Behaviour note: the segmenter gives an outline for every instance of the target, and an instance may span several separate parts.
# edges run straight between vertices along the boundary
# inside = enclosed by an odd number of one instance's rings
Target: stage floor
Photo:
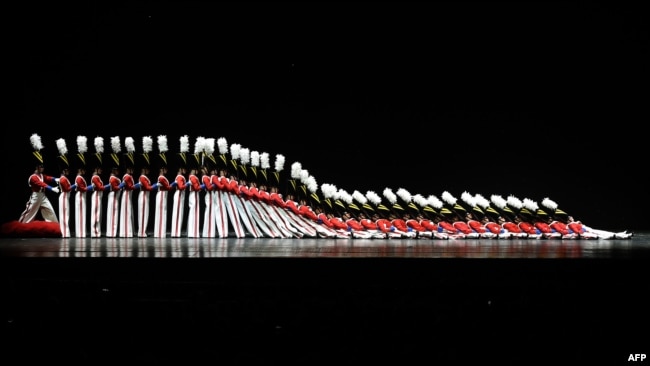
[[[638,233],[629,241],[487,241],[279,239],[137,239],[0,239],[0,266],[5,359],[30,364],[67,360],[87,364],[193,364],[202,363],[286,365],[396,363],[409,364],[506,362],[512,364],[543,364],[563,362],[626,364],[630,353],[649,353],[647,327],[650,323],[650,263],[648,253],[650,234]]]
[[[0,238],[0,256],[7,257],[97,257],[152,258],[278,257],[295,258],[313,257],[374,258],[378,257],[407,258],[624,258],[650,257],[650,233],[637,233],[629,240],[555,240],[541,239],[537,240],[521,239],[502,240],[490,239],[439,240],[425,239],[330,239],[312,238],[290,239],[250,238],[107,238]]]

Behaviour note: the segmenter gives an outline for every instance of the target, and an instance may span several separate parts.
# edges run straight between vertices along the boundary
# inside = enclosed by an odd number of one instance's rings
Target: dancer
[[[185,208],[187,181],[185,174],[187,174],[187,154],[189,151],[189,137],[186,135],[180,137],[179,141],[180,143],[179,153],[177,154],[178,160],[178,169],[176,177],[173,183],[171,184],[175,189],[173,197],[171,227],[171,237],[181,237],[184,223]]]
[[[149,223],[150,209],[151,204],[150,199],[151,192],[154,188],[149,177],[151,161],[150,160],[150,154],[153,148],[153,139],[149,136],[144,136],[142,140],[143,146],[143,152],[141,156],[141,173],[138,179],[138,183],[134,186],[139,189],[137,211],[138,209],[138,217],[137,221],[138,225],[138,237],[148,237],[147,231]]]
[[[71,215],[70,213],[71,207],[70,203],[72,191],[74,190],[75,186],[73,185],[68,177],[69,171],[69,160],[67,154],[68,152],[65,140],[61,138],[55,141],[56,142],[59,153],[57,160],[59,164],[59,168],[61,175],[58,182],[60,189],[60,193],[58,199],[58,207],[59,217],[58,215],[62,237],[67,238],[71,237],[70,226],[70,219]]]
[[[154,185],[157,190],[155,201],[154,224],[154,230],[153,237],[164,238],[167,236],[167,214],[168,198],[169,192],[172,188],[166,175],[168,171],[166,153],[168,149],[167,139],[165,135],[159,135],[157,141],[159,150],[158,159],[159,173],[157,181]]]
[[[86,136],[78,136],[77,139],[78,153],[76,154],[77,160],[77,175],[75,179],[76,191],[74,200],[75,202],[75,212],[74,216],[75,226],[75,236],[79,238],[87,237],[88,224],[87,213],[87,192],[93,192],[92,186],[88,186],[84,176],[86,173],[86,163],[87,141]]]
[[[125,171],[120,186],[122,190],[120,204],[119,236],[129,238],[134,237],[133,193],[134,188],[135,190],[135,182],[133,176],[135,161],[135,148],[134,139],[131,137],[127,137],[124,142],[125,142],[126,153],[122,159]]]
[[[102,218],[103,198],[104,192],[108,187],[105,188],[101,175],[103,172],[103,162],[104,142],[102,137],[97,137],[94,139],[95,153],[93,156],[94,168],[91,179],[92,191],[91,195],[90,228],[90,236],[94,238],[102,237]]]
[[[204,138],[203,142],[201,170],[201,177],[202,187],[205,191],[204,198],[204,213],[202,231],[201,237],[212,238],[216,237],[217,228],[215,214],[215,201],[214,197],[216,193],[217,188],[212,182],[212,178],[216,176],[216,160],[214,156],[214,150],[215,138]]]
[[[200,221],[201,217],[200,198],[200,192],[204,189],[201,185],[201,178],[196,174],[199,174],[200,159],[202,146],[202,139],[204,138],[198,137],[195,146],[194,153],[189,156],[190,172],[188,178],[189,185],[188,202],[187,238],[199,238],[201,235],[201,230]]]
[[[120,205],[122,190],[121,191],[122,183],[120,177],[120,156],[121,148],[119,136],[111,137],[111,145],[112,151],[110,155],[110,162],[112,166],[108,184],[105,188],[108,192],[106,206],[106,237],[117,237],[120,214]]]
[[[44,162],[43,157],[40,151],[43,147],[40,136],[34,133],[30,137],[31,144],[34,150],[33,155],[35,158],[35,169],[27,181],[31,191],[30,197],[26,205],[25,209],[21,214],[18,221],[21,223],[28,223],[33,221],[39,212],[45,222],[58,222],[57,216],[51,203],[46,195],[47,190],[59,194],[59,188],[55,186],[58,182],[58,179],[44,174]]]

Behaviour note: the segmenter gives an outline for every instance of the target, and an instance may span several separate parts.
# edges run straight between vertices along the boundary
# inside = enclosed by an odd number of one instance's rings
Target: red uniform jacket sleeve
[[[134,184],[133,176],[129,174],[127,174],[123,176],[124,189],[129,191],[135,189]]]
[[[256,200],[261,201],[260,191],[255,187],[250,187],[249,190],[252,198]]]
[[[172,188],[170,184],[168,179],[163,175],[159,175],[157,183],[158,183],[158,190],[168,191]]]
[[[535,226],[529,222],[520,222],[518,225],[519,228],[524,232],[530,234],[537,234],[537,230]]]
[[[75,182],[77,191],[82,192],[86,192],[88,191],[88,187],[86,182],[84,178],[83,177],[78,175],[75,179]]]
[[[487,231],[486,229],[479,221],[475,220],[469,220],[467,223],[468,226],[474,231],[478,233],[484,233]]]
[[[498,224],[494,222],[489,222],[485,224],[486,229],[495,234],[497,234],[501,233],[502,227]]]
[[[179,190],[185,190],[186,186],[187,186],[186,182],[186,178],[182,175],[177,175],[176,180],[175,178],[176,185],[176,189]]]
[[[352,230],[357,231],[365,231],[365,227],[359,222],[354,219],[348,219],[346,222],[347,226],[351,228]]]
[[[423,232],[428,230],[420,224],[420,222],[414,219],[410,219],[406,221],[406,225],[416,231],[418,231]]]
[[[203,175],[201,179],[202,182],[205,186],[206,191],[211,191],[215,190],[215,187],[213,187],[212,181],[210,177],[206,175]]]
[[[260,200],[268,204],[271,204],[271,201],[269,193],[266,191],[264,191],[260,190],[259,193]]]
[[[519,233],[523,232],[521,230],[515,223],[511,222],[506,222],[503,224],[503,228],[509,232],[514,233]]]
[[[334,228],[334,225],[324,213],[322,213],[318,215],[318,221],[319,219],[322,223],[324,225],[330,228]]]
[[[390,232],[392,227],[392,224],[389,220],[385,219],[380,219],[376,221],[377,227],[379,230],[385,233]]]
[[[369,219],[361,219],[360,222],[366,230],[377,230],[377,224],[371,220]]]
[[[278,193],[274,192],[270,194],[270,198],[271,202],[279,207],[284,208],[286,207],[286,203]]]
[[[299,215],[303,214],[301,212],[296,205],[295,201],[289,200],[285,202],[285,204],[284,208],[291,211],[295,214]]]
[[[577,222],[572,222],[567,225],[569,229],[575,233],[579,233],[577,234],[584,232],[585,230],[581,223]]]
[[[48,184],[44,182],[45,177],[40,175],[34,174],[32,174],[29,179],[28,182],[33,192],[39,192],[45,190],[48,186]]]
[[[453,223],[453,227],[457,229],[459,231],[465,234],[469,234],[473,232],[473,229],[465,222],[461,221],[457,221]]]
[[[216,190],[223,191],[227,190],[226,189],[226,178],[217,176],[212,176],[211,179],[212,184],[214,185]]]
[[[91,179],[91,183],[93,186],[94,191],[104,191],[104,185],[99,175],[93,175]]]
[[[70,180],[66,177],[65,176],[61,176],[59,180],[59,184],[63,192],[70,192],[71,190],[71,184]]]
[[[395,219],[391,221],[392,225],[396,227],[397,230],[404,232],[408,231],[408,227],[403,219]]]
[[[348,226],[347,224],[338,218],[334,217],[333,217],[329,219],[329,220],[336,229],[340,229],[347,230]]]
[[[190,189],[193,191],[199,191],[201,190],[201,186],[199,178],[195,175],[191,175],[189,178],[190,182],[189,181]]]
[[[117,191],[120,189],[119,185],[121,184],[121,180],[116,176],[111,175],[109,179],[110,189],[113,191]]]
[[[313,211],[310,207],[305,205],[301,205],[298,209],[300,213],[301,214],[305,217],[306,217],[314,221],[318,221],[319,217]]]
[[[423,219],[420,223],[426,230],[433,231],[437,231],[438,228],[436,224],[429,220]]]
[[[241,185],[239,189],[240,191],[240,195],[246,199],[250,199],[254,198],[254,195],[249,187],[245,185]]]
[[[568,228],[567,228],[566,224],[563,223],[558,221],[553,221],[550,225],[551,228],[557,232],[562,233],[560,234],[565,235],[569,234]]]
[[[442,227],[445,232],[448,233],[452,234],[460,232],[454,225],[447,221],[440,221],[438,224],[439,227]]]
[[[143,191],[149,191],[153,190],[153,188],[150,179],[145,175],[141,175],[139,176],[140,190]]]
[[[551,233],[552,231],[551,227],[546,223],[539,221],[537,223],[536,221],[534,225],[540,232],[545,233]]]
[[[239,184],[237,180],[232,179],[228,181],[228,184],[226,188],[228,191],[234,194],[239,194]]]

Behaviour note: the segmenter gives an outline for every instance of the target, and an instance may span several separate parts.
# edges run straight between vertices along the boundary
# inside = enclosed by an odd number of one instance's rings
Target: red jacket
[[[475,231],[465,222],[461,221],[457,221],[453,223],[453,227],[457,229],[458,231],[463,233],[466,234],[470,234]]]
[[[63,174],[59,179],[59,183],[62,192],[71,192],[72,189],[70,180],[65,176]]]
[[[522,231],[515,223],[508,221],[507,221],[502,224],[502,227],[509,232],[514,233],[522,233]]]
[[[221,177],[214,175],[212,175],[210,179],[211,179],[211,183],[214,185],[214,189],[217,190],[222,191],[226,191],[227,189],[227,181],[225,177]]]
[[[398,230],[403,232],[407,232],[408,231],[408,227],[406,223],[403,219],[398,219],[393,219],[391,222],[392,225]]]
[[[417,220],[413,219],[410,219],[406,221],[406,225],[410,228],[416,231],[423,232],[428,230]]]
[[[77,175],[75,179],[76,189],[77,191],[82,192],[86,192],[88,191],[88,187],[84,177],[80,175]]]
[[[298,208],[300,212],[303,216],[308,218],[314,221],[318,221],[319,217],[309,206],[305,205],[302,205],[298,207]]]
[[[295,202],[296,201],[291,200],[287,200],[285,203],[284,208],[291,211],[297,215],[301,215],[302,214]]]
[[[110,190],[114,192],[119,191],[121,182],[120,178],[114,175],[109,176],[109,180]]]
[[[365,227],[358,221],[353,218],[351,218],[345,221],[345,222],[349,228],[350,228],[355,231],[365,231]]]
[[[347,230],[349,228],[348,227],[347,223],[343,222],[340,218],[336,217],[330,217],[329,220],[333,227],[337,229]]]
[[[205,186],[205,190],[208,191],[212,191],[216,190],[216,187],[213,186],[212,180],[210,176],[206,175],[203,175],[201,179],[202,184]]]
[[[270,204],[272,203],[270,196],[270,194],[266,191],[262,190],[258,190],[259,194],[260,201]]]
[[[459,232],[459,230],[451,223],[447,221],[440,221],[437,225],[443,229],[443,232],[450,234],[455,234]]]
[[[231,193],[235,194],[239,194],[239,185],[238,181],[234,179],[231,179],[223,178],[226,179],[226,190]]]
[[[537,221],[534,225],[540,232],[545,233],[552,233],[552,230],[549,224],[546,223],[541,221]]]
[[[433,221],[426,219],[424,219],[420,221],[420,223],[425,229],[433,232],[437,232],[438,230],[438,225],[436,225]]]
[[[335,228],[334,224],[331,222],[330,221],[324,213],[321,213],[316,216],[318,216],[318,220],[322,222],[322,224],[330,228]]]
[[[102,181],[100,176],[96,174],[93,174],[91,178],[91,183],[93,186],[93,190],[96,191],[104,191],[104,186],[103,181]]]
[[[140,175],[139,177],[140,189],[142,191],[152,191],[153,189],[153,187],[150,180],[148,176],[144,175]]]
[[[370,219],[364,218],[366,219],[363,219],[359,220],[361,224],[367,230],[378,230],[377,224],[373,221]]]
[[[582,233],[586,231],[583,226],[580,222],[572,222],[567,225],[569,229],[575,233],[579,233],[578,234]]]
[[[172,187],[171,186],[168,179],[163,175],[159,175],[157,183],[158,185],[158,190],[161,191],[167,191],[171,190]]]
[[[382,218],[381,218],[376,221],[377,228],[381,231],[385,233],[390,232],[394,230],[394,226],[392,224],[390,220]]]
[[[240,185],[239,189],[240,193],[241,196],[246,199],[251,199],[255,198],[255,196],[251,189],[248,186],[244,185]]]
[[[193,191],[201,191],[201,184],[199,179],[198,176],[191,174],[189,177],[189,182],[190,190]]]
[[[124,184],[124,189],[128,191],[130,191],[134,189],[135,188],[134,184],[135,185],[132,175],[127,173],[127,174],[124,175],[122,180]]]
[[[273,192],[269,194],[269,198],[270,202],[281,208],[285,208],[286,204],[284,200],[282,198],[280,194],[276,192]]]
[[[557,232],[558,232],[563,235],[568,235],[569,233],[569,231],[567,225],[559,221],[553,221],[549,226],[554,230]]]
[[[523,221],[519,223],[518,226],[523,232],[533,235],[537,234],[537,229],[534,225],[529,222],[528,222]]]
[[[178,174],[175,179],[176,185],[176,189],[179,190],[185,190],[186,186],[186,179],[183,175],[179,174]]]
[[[28,183],[33,192],[38,192],[43,191],[47,189],[49,185],[55,185],[56,183],[55,179],[51,176],[46,175],[42,174],[32,174],[29,178]]]
[[[498,224],[494,222],[491,221],[487,223],[486,222],[485,227],[486,229],[495,234],[500,234],[503,228]]]
[[[468,220],[467,225],[474,231],[478,233],[483,233],[487,232],[487,228],[482,225],[481,222],[480,222],[476,220]],[[464,233],[468,234],[467,232]]]

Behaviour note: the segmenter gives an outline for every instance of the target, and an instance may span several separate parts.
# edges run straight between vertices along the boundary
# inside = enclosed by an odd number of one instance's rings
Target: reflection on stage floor
[[[0,255],[22,257],[79,257],[162,258],[212,258],[235,257],[340,257],[449,258],[595,258],[648,256],[650,252],[650,233],[638,233],[630,239],[622,240],[557,240],[543,239],[539,240],[517,239],[504,240],[476,239],[451,240],[411,239],[321,239],[313,238],[291,239],[245,238],[65,238],[0,239]]]
[[[647,337],[643,331],[650,321],[650,299],[649,233],[638,233],[630,240],[448,240],[236,239],[141,238],[117,239],[5,239],[0,241],[0,308],[5,357],[27,364],[43,364],[64,359],[92,365],[139,364],[143,365],[224,363],[228,365],[409,364],[481,364],[491,362],[514,364],[626,364],[630,354],[649,353]]]

